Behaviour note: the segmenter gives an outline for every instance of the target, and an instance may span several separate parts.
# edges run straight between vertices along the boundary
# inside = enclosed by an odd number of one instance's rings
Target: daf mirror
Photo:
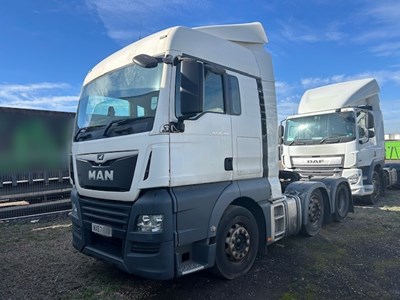
[[[375,132],[372,130],[368,130],[368,138],[372,138],[375,137]]]
[[[374,118],[373,114],[369,112],[368,115],[368,129],[373,129],[374,127]]]

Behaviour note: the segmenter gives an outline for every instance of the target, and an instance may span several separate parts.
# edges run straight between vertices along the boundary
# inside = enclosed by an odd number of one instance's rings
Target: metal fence
[[[11,174],[0,174],[0,219],[14,218],[34,214],[39,214],[68,209],[71,205],[69,200],[71,188],[68,169],[60,170],[28,172]]]

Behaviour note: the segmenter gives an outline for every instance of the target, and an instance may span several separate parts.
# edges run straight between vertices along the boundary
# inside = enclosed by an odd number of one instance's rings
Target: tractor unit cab
[[[304,178],[343,177],[347,178],[350,184],[353,196],[362,196],[372,203],[376,203],[383,191],[383,173],[385,149],[384,144],[384,133],[382,113],[379,104],[379,87],[375,79],[370,78],[339,83],[312,89],[305,92],[299,104],[298,114],[287,118],[283,143],[282,162],[286,170],[296,171]]]

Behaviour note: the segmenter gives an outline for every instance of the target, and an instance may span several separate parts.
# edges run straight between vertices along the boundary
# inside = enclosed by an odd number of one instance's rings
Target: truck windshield
[[[309,116],[288,119],[286,123],[284,142],[285,145],[299,145],[322,144],[347,142],[356,139],[355,130],[355,122],[354,111],[348,112],[337,112],[333,113]]]
[[[157,67],[148,69],[132,64],[114,71],[108,73],[92,81],[83,88],[79,102],[74,141],[80,141],[143,132],[152,130],[155,115],[158,102],[163,63],[159,63]]]

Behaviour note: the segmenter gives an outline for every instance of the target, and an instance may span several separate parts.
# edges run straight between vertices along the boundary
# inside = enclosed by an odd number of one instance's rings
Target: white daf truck
[[[318,233],[323,223],[334,219],[341,222],[352,208],[352,199],[348,181],[342,178],[313,181],[288,182],[279,178],[277,119],[274,75],[270,56],[264,49],[267,38],[261,23],[193,28],[173,27],[144,38],[124,48],[102,61],[90,71],[85,80],[80,97],[72,146],[71,163],[73,243],[74,247],[85,254],[104,260],[130,273],[154,279],[169,279],[209,268],[224,278],[233,279],[249,271],[258,255],[264,253],[267,245],[300,232],[312,236]],[[281,181],[285,181],[285,193],[282,192]]]
[[[376,203],[384,192],[384,164],[385,152],[383,119],[379,104],[379,87],[375,79],[368,78],[329,85],[309,90],[304,93],[299,104],[298,114],[287,118],[283,143],[282,163],[285,169],[297,172],[302,178],[344,177],[348,179],[353,196],[359,196],[365,198],[371,204]]]

